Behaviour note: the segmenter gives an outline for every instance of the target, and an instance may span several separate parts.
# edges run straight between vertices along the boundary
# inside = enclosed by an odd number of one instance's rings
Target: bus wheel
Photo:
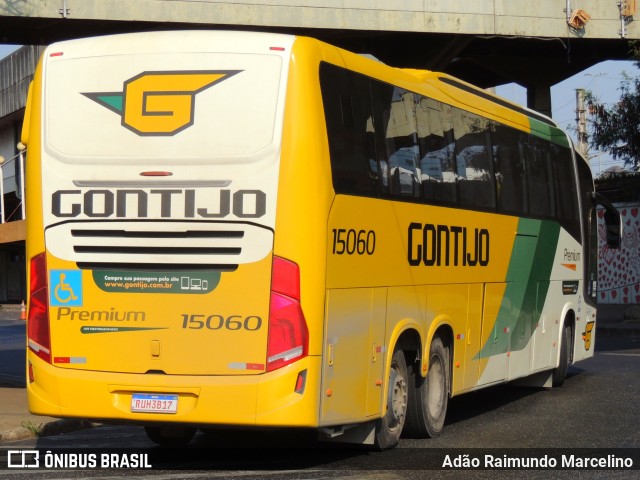
[[[180,427],[150,426],[144,426],[145,432],[150,440],[159,445],[170,447],[186,446],[194,437],[196,430],[193,428]]]
[[[567,323],[565,323],[562,334],[560,348],[560,359],[558,367],[553,370],[552,381],[553,387],[559,387],[563,384],[567,374],[570,359],[571,337],[571,326]]]
[[[408,377],[406,363],[403,351],[400,349],[396,349],[393,354],[391,363],[385,415],[381,419],[377,421],[375,436],[375,447],[381,450],[392,448],[397,445],[405,423],[408,401]]]
[[[431,343],[429,355],[429,369],[424,379],[417,372],[413,373],[411,394],[409,398],[409,408],[407,418],[407,432],[410,436],[419,437],[435,437],[440,434],[444,425],[448,403],[449,387],[449,349],[445,348],[440,337],[436,336]],[[415,365],[416,370],[420,367]]]

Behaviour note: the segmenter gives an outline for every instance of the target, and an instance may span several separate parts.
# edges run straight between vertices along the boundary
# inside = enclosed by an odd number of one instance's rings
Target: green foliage
[[[31,421],[27,420],[21,422],[22,427],[30,431],[33,436],[36,437],[40,437],[42,432],[43,426],[43,424],[37,425],[33,424]]]
[[[596,149],[609,152],[614,159],[623,161],[625,165],[636,171],[640,168],[640,78],[630,76],[625,74],[620,86],[620,100],[612,106],[606,106],[595,98],[592,93],[588,92],[586,98],[591,126],[590,145]],[[632,41],[631,48],[636,67],[640,68],[640,44]]]
[[[596,190],[607,198],[610,202],[634,202],[640,200],[640,172],[608,172],[595,178]]]

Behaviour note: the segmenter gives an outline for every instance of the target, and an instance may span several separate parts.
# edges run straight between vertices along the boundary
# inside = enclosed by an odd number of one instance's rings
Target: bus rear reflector
[[[294,263],[279,257],[274,257],[273,262],[267,354],[267,371],[272,371],[292,363],[308,355],[308,328],[300,304],[300,285],[299,266]]]
[[[48,300],[48,291],[46,265],[46,255],[43,253],[32,258],[30,264],[30,291],[27,328],[28,346],[36,355],[51,364],[50,336],[49,323]]]

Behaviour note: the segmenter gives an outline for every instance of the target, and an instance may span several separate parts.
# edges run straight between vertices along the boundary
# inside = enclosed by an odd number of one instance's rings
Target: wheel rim
[[[391,400],[390,404],[392,416],[392,421],[390,427],[393,428],[403,424],[406,413],[408,401],[408,386],[406,380],[400,372],[398,366],[394,364],[392,366],[393,370],[391,390]]]
[[[440,358],[436,356],[431,358],[431,363],[428,376],[429,379],[428,386],[429,384],[427,405],[429,413],[433,418],[437,418],[442,410],[444,386],[444,381],[443,366]]]

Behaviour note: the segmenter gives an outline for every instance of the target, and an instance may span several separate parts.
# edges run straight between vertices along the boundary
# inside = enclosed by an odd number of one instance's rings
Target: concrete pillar
[[[550,117],[552,116],[551,93],[551,89],[550,85],[527,85],[527,106],[532,109]]]

